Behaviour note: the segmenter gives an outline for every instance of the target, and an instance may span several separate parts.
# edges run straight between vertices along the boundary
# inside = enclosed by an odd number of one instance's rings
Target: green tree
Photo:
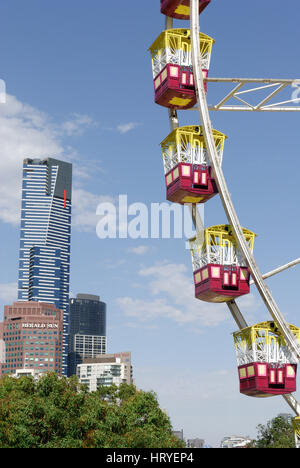
[[[185,446],[172,433],[172,427],[168,416],[160,409],[155,393],[139,391],[132,385],[123,384],[119,387],[102,387],[96,392],[88,393],[85,387],[80,385],[76,378],[60,378],[53,374],[48,374],[35,383],[31,377],[22,377],[18,379],[7,377],[0,379],[0,448],[179,448]]]
[[[259,425],[257,429],[258,429],[258,438],[255,442],[255,448],[295,448],[295,443],[294,434],[292,426],[285,418],[279,416],[268,422],[266,425]]]

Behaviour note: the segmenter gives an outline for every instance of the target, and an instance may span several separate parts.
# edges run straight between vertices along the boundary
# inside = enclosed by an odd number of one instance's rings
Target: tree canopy
[[[102,387],[96,392],[88,393],[85,387],[79,384],[77,378],[60,378],[53,374],[46,374],[37,383],[30,377],[22,377],[18,379],[10,377],[3,377],[0,381],[0,448],[179,448],[185,445],[174,436],[169,418],[160,408],[155,393],[138,390],[132,385],[123,384],[119,387]]]
[[[279,416],[268,422],[266,425],[259,425],[257,429],[258,429],[258,438],[255,442],[255,448],[295,448],[295,443],[294,434],[292,426],[284,417]]]

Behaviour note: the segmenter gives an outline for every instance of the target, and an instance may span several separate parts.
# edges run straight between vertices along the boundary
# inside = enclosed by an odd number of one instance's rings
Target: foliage
[[[294,434],[292,426],[285,418],[279,416],[268,422],[265,426],[260,424],[258,427],[258,438],[255,442],[255,448],[295,448],[295,443]]]
[[[115,386],[107,387],[102,387],[96,392],[88,393],[85,387],[80,385],[75,377],[69,378],[60,378],[53,374],[48,374],[36,382],[30,377],[22,377],[18,379],[7,377],[0,379],[0,448],[175,448],[184,447],[183,443],[173,436],[171,423],[168,417],[159,407],[155,393],[139,391],[132,385],[122,384],[119,388]]]

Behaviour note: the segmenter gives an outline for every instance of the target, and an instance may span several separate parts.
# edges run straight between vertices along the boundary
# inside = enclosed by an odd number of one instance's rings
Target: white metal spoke
[[[282,266],[263,275],[263,279],[266,279],[276,275],[279,273],[291,268],[295,267],[296,265],[300,263],[300,258],[297,259]],[[250,284],[254,284],[254,281],[252,280],[251,279]]]

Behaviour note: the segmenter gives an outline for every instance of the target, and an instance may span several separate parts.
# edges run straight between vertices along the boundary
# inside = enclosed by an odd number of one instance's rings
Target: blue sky
[[[122,239],[100,240],[96,234],[96,206],[103,201],[115,202],[120,194],[127,194],[129,204],[139,202],[148,205],[165,201],[164,179],[159,143],[170,133],[166,109],[155,105],[148,48],[164,27],[164,19],[159,10],[159,1],[117,1],[114,10],[109,3],[91,0],[40,1],[2,0],[1,5],[0,52],[1,58],[0,78],[7,84],[7,103],[0,105],[0,214],[1,242],[0,301],[3,306],[16,298],[16,288],[19,238],[18,231],[22,158],[54,156],[72,161],[74,166],[74,193],[71,292],[98,294],[108,305],[108,352],[132,351],[136,386],[157,391],[161,406],[167,410],[176,429],[183,428],[185,437],[200,437],[217,446],[224,435],[234,434],[255,436],[257,425],[289,409],[281,397],[261,401],[239,395],[232,335],[236,327],[225,306],[208,305],[194,299],[191,262],[183,239]],[[267,271],[299,256],[299,114],[213,113],[212,120],[214,127],[228,135],[224,156],[224,171],[241,223],[258,234],[254,255],[262,271]],[[210,76],[231,77],[299,78],[299,4],[293,0],[283,7],[281,1],[263,2],[256,0],[249,2],[213,0],[201,18],[201,30],[216,39],[212,57]],[[299,325],[299,267],[268,281],[282,311],[290,322]],[[270,318],[253,287],[251,295],[239,301],[248,323],[256,323]],[[227,222],[219,199],[215,197],[205,207],[206,226]],[[198,113],[181,112],[180,125],[199,123]],[[208,102],[216,101],[219,89],[210,87]]]

